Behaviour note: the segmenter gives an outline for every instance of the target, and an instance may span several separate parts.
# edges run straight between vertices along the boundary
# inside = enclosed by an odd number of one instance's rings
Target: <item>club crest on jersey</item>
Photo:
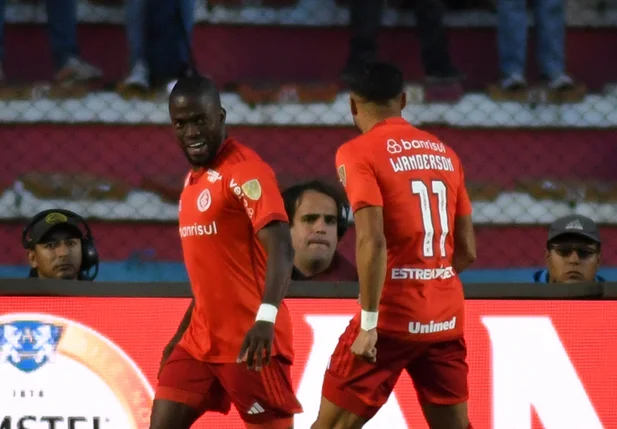
[[[340,181],[343,186],[346,186],[346,169],[344,164],[337,168],[338,176]]]
[[[210,190],[206,189],[200,193],[197,199],[197,207],[200,212],[205,212],[210,207],[211,203],[211,195]]]
[[[253,179],[244,183],[241,187],[243,192],[245,196],[252,200],[257,200],[261,197],[262,191],[260,183],[257,179]]]

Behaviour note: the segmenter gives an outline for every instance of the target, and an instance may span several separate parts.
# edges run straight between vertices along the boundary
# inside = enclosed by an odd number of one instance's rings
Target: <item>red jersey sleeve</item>
[[[229,183],[229,191],[231,194],[231,198],[235,198],[243,205],[256,233],[272,221],[278,221],[289,222],[287,217],[282,198],[274,172],[266,163],[262,162],[250,161],[252,162],[243,162],[235,165],[232,176]]]
[[[472,204],[466,188],[464,174],[462,164],[459,159],[460,182],[459,187],[457,193],[457,199],[456,216],[467,216],[472,214]]]
[[[369,162],[364,154],[348,145],[344,145],[337,150],[336,161],[336,166],[340,181],[344,187],[352,209],[355,212],[360,209],[369,206],[383,206],[383,202],[381,192],[373,169]]]

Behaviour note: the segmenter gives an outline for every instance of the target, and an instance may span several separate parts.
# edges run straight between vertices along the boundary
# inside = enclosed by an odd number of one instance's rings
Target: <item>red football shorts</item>
[[[294,414],[302,412],[302,408],[293,391],[290,373],[290,364],[274,356],[268,365],[262,368],[259,372],[247,369],[246,364],[227,363],[223,364],[215,364],[200,361],[194,358],[180,346],[176,346],[163,367],[155,394],[155,399],[163,399],[183,403],[195,409],[201,415],[208,411],[218,412],[224,414],[229,413],[232,402],[248,427],[275,429],[287,429],[292,426]]]
[[[463,338],[437,343],[413,343],[380,334],[377,344],[377,362],[373,364],[352,354],[350,349],[360,329],[357,322],[352,321],[340,338],[337,346],[331,357],[325,376],[322,393],[325,398],[336,405],[366,419],[371,419],[386,402],[403,370],[407,371],[413,381],[420,404],[431,404],[452,405],[466,402],[468,398],[468,386],[467,382],[468,368],[466,361],[466,345]]]

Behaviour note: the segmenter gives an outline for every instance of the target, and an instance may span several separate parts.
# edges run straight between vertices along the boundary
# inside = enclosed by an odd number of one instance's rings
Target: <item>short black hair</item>
[[[384,104],[397,97],[404,91],[404,82],[402,73],[398,67],[392,63],[377,61],[367,63],[352,73],[346,75],[345,82],[349,87],[352,92],[357,94],[369,102],[377,104]]]
[[[220,95],[215,82],[209,77],[198,75],[190,75],[192,76],[183,77],[178,80],[174,86],[170,94],[170,100],[178,96],[186,96],[190,95],[195,96],[199,96],[204,95],[209,97],[220,105]]]
[[[335,201],[337,208],[337,215],[338,221],[348,221],[342,218],[348,208],[347,201],[343,193],[335,187],[323,180],[317,179],[312,179],[291,186],[285,189],[282,193],[285,209],[291,225],[295,216],[299,202],[306,191],[314,191],[326,195]]]

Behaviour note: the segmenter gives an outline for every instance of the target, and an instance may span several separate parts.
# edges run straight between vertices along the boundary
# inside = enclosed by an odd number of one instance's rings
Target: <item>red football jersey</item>
[[[336,158],[337,170],[354,212],[366,206],[383,206],[384,230],[387,243],[387,273],[380,303],[378,329],[400,335],[414,341],[446,340],[462,335],[464,322],[464,299],[462,285],[452,266],[454,242],[453,233],[455,217],[471,214],[472,208],[465,186],[462,164],[454,151],[434,136],[412,126],[402,118],[393,118],[380,123],[368,132],[340,146]]]
[[[256,234],[262,228],[272,221],[288,221],[274,172],[254,151],[228,138],[224,143],[210,168],[192,171],[187,177],[179,206],[179,230],[185,262],[195,300],[195,305],[190,324],[180,343],[195,359],[217,363],[235,362],[245,335],[253,324],[264,293],[267,255]],[[286,305],[282,301],[276,321],[273,354],[293,361],[291,318]]]

